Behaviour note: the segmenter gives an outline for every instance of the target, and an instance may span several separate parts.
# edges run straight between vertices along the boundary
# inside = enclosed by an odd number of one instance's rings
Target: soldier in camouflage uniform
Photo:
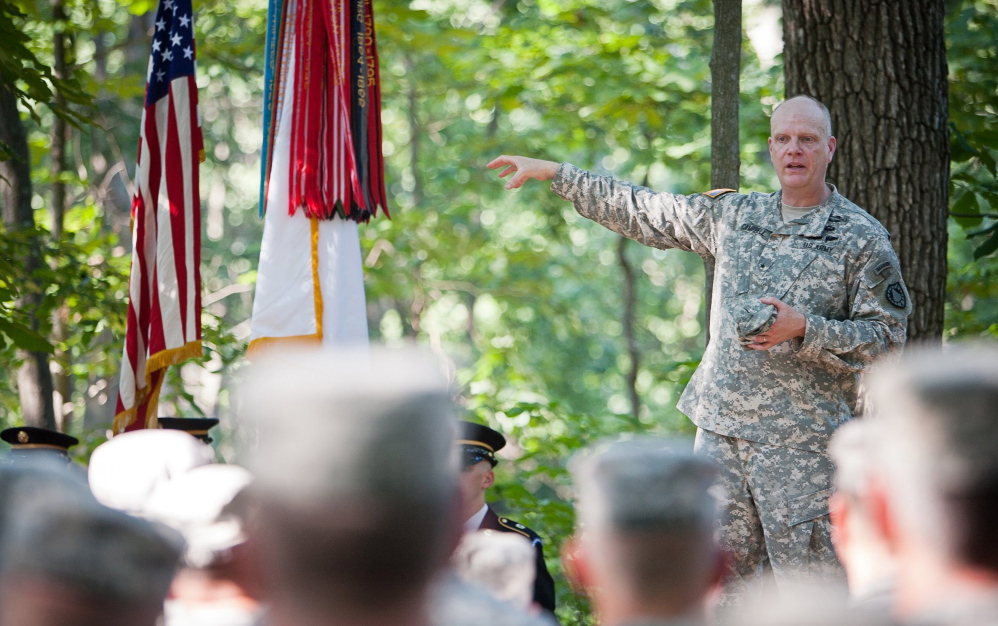
[[[587,172],[570,165],[519,157],[500,156],[489,167],[508,166],[501,176],[517,172],[505,187],[514,189],[530,178],[553,179],[552,191],[572,202],[580,214],[647,246],[693,251],[715,265],[709,345],[678,406],[698,427],[696,449],[722,465],[726,516],[721,533],[734,558],[726,601],[734,601],[768,556],[780,586],[800,579],[802,574],[838,577],[841,571],[831,546],[827,503],[834,469],[826,453],[827,440],[838,425],[852,418],[856,405],[859,374],[881,355],[904,344],[910,302],[887,231],[874,218],[839,194],[824,178],[836,146],[827,109],[812,98],[795,97],[773,112],[770,151],[782,190],[769,194],[719,190],[686,196],[654,191]]]

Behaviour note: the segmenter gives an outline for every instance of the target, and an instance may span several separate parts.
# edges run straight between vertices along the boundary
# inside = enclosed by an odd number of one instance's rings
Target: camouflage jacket
[[[802,219],[784,223],[781,212],[781,194],[739,193],[681,195],[655,191],[592,174],[563,162],[556,173],[551,190],[572,203],[580,214],[646,246],[690,250],[715,263],[709,347],[677,407],[699,427],[724,435],[769,444],[823,452],[835,427],[851,418],[856,407],[860,372],[882,355],[903,345],[911,304],[888,233],[878,221],[833,190],[827,201]],[[774,296],[806,315],[806,335],[764,351],[745,349],[739,338],[749,320],[766,308],[757,299]]]

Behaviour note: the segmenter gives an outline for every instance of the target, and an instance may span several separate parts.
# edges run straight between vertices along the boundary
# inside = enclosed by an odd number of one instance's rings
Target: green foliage
[[[120,358],[120,344],[114,343],[111,351],[107,336],[123,334],[126,309],[127,277],[127,258],[108,256],[117,245],[117,238],[94,228],[94,206],[79,206],[66,217],[73,234],[62,241],[53,241],[46,231],[38,229],[4,234],[0,239],[0,338],[6,338],[0,352],[0,362],[16,364],[15,348],[52,352],[56,346],[71,355],[80,375],[107,375],[117,369],[113,364]],[[64,306],[73,331],[56,345],[50,343],[53,314]],[[34,312],[41,325],[37,330],[32,329],[26,311],[15,307],[16,300],[30,293],[39,296]],[[0,395],[0,418],[7,415],[6,423],[18,412],[17,394],[4,393]],[[35,252],[39,261],[32,272],[22,263],[29,255],[29,249]]]
[[[951,222],[946,311],[946,337],[998,337],[998,233],[998,171],[996,165],[998,138],[998,77],[994,70],[998,62],[998,0],[963,0],[951,3],[947,21],[947,47],[951,79],[950,86],[951,155],[952,165],[950,201]]]
[[[952,175],[951,180],[951,213],[956,221],[976,244],[974,260],[992,255],[998,248],[998,149],[998,108],[996,104],[998,80],[994,70],[998,62],[998,0],[977,0],[957,3],[951,8],[947,31],[951,79],[950,102]]]
[[[5,87],[12,90],[20,103],[38,120],[37,104],[47,104],[56,115],[79,127],[92,121],[86,114],[93,102],[90,93],[85,90],[78,79],[74,77],[61,78],[56,76],[49,63],[42,61],[33,49],[33,41],[29,16],[13,0],[0,0],[0,56],[0,75]],[[12,157],[8,147],[0,142],[0,160],[6,160]],[[56,104],[55,92],[59,92],[65,100],[65,104]]]

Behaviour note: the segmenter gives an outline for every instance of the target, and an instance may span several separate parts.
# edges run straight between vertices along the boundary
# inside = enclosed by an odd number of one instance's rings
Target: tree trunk
[[[784,52],[787,97],[803,94],[820,99],[830,110],[838,148],[828,176],[842,194],[872,214],[890,231],[915,308],[909,319],[908,338],[914,340],[940,340],[943,325],[946,276],[947,222],[949,172],[948,107],[948,73],[944,43],[945,0],[905,0],[870,2],[866,0],[783,0]]]
[[[66,169],[66,148],[68,141],[68,125],[62,117],[54,116],[51,134],[50,165],[52,183],[50,212],[52,224],[51,231],[54,240],[59,241],[63,238],[66,206],[66,185],[61,178]],[[64,432],[68,430],[72,413],[63,409],[71,401],[70,355],[65,351],[57,348],[52,360],[52,375],[54,392],[53,405],[58,429]],[[54,28],[53,49],[54,73],[57,78],[64,79],[68,77],[68,56],[72,41],[65,31],[67,22],[63,0],[51,0]],[[68,324],[68,307],[65,303],[53,312],[52,341],[57,345],[66,340]],[[67,104],[63,95],[57,87],[54,91],[54,100],[56,108],[63,108]]]
[[[626,252],[629,239],[619,236],[617,246],[617,254],[623,277],[623,297],[622,328],[627,347],[630,364],[626,379],[632,418],[636,428],[641,428],[640,415],[641,402],[636,386],[640,365],[640,355],[635,336],[636,299],[636,279],[633,267],[628,258]]]
[[[26,132],[18,111],[16,95],[7,88],[8,83],[6,77],[0,75],[0,139],[14,155],[13,159],[0,162],[0,209],[6,229],[10,232],[34,229],[34,218],[31,204],[32,190],[29,153]],[[18,392],[21,404],[24,424],[54,429],[53,390],[47,355],[41,352],[29,352],[19,349],[16,356],[23,362],[17,373]],[[35,315],[40,294],[26,291],[16,304],[17,309],[29,312],[32,326],[37,329],[38,321]],[[30,274],[38,265],[40,260],[36,252],[32,252],[23,262],[26,274]]]
[[[13,231],[32,228],[34,224],[33,211],[31,205],[32,188],[31,183],[30,161],[28,149],[26,131],[20,118],[15,94],[7,88],[8,79],[0,73],[0,140],[14,155],[13,159],[6,161],[0,161],[0,206],[4,224],[8,230]]]
[[[710,64],[711,76],[711,187],[738,189],[740,180],[739,99],[740,91],[739,86],[742,31],[742,11],[741,0],[714,0],[714,37]],[[709,333],[714,269],[713,263],[705,262],[705,346],[711,338]]]

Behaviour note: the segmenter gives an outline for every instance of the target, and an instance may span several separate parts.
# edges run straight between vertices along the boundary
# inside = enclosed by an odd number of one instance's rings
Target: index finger
[[[501,155],[486,165],[486,167],[491,169],[495,169],[504,165],[514,165],[513,161],[509,157],[505,155]]]

